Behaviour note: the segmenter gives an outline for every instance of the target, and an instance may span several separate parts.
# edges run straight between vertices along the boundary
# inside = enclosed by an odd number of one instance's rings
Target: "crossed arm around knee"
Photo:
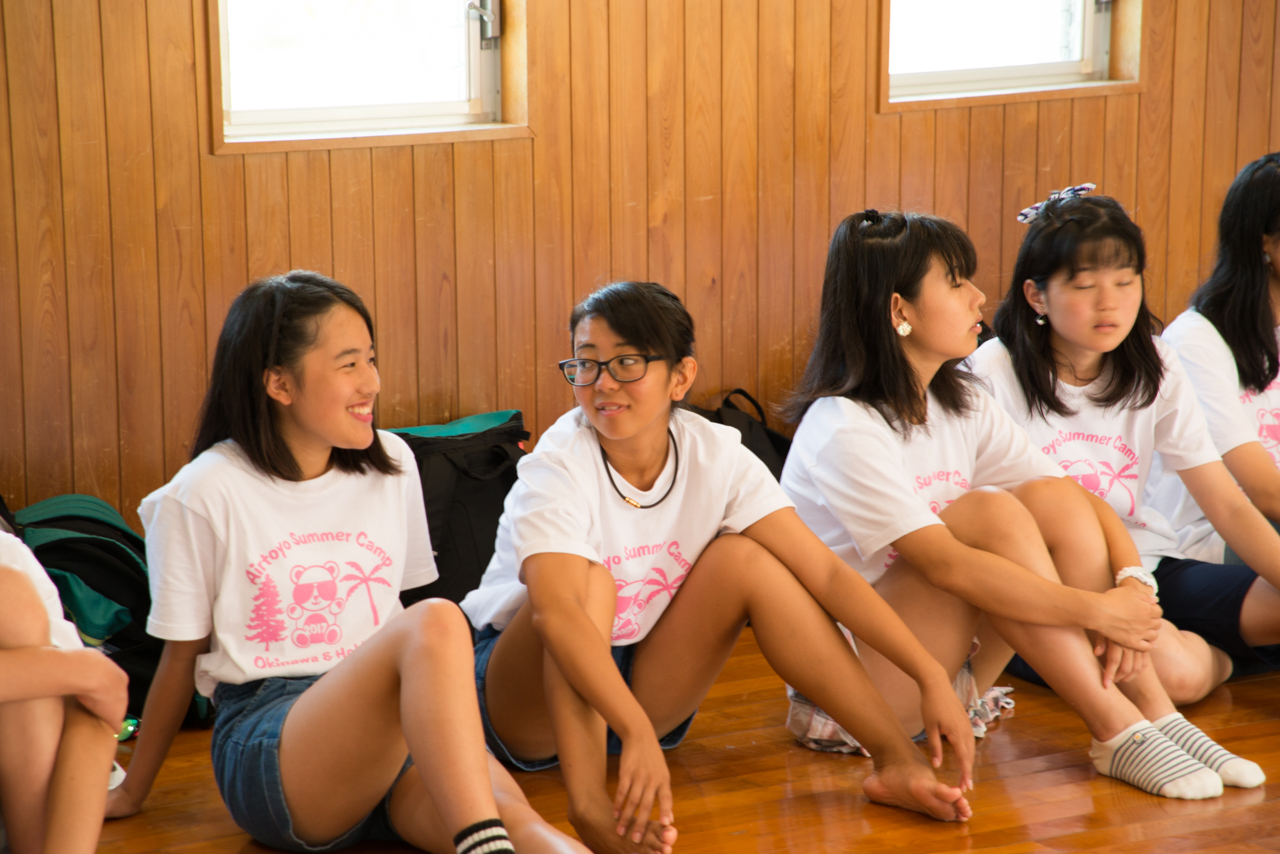
[[[992,615],[1045,626],[1072,626],[1094,631],[1134,650],[1149,651],[1158,635],[1160,611],[1152,596],[1130,587],[1114,588],[1102,593],[1062,585],[1037,521],[1024,503],[1010,491],[983,486],[960,497],[938,515],[944,524],[927,526],[903,536],[893,543],[901,558],[917,569],[934,585]],[[1031,482],[1034,489],[1064,503],[1086,501],[1074,484],[1063,478],[1046,478]]]
[[[48,697],[71,697],[117,731],[126,711],[128,678],[120,668],[99,652],[87,649],[63,650],[51,646],[48,616],[34,586],[20,570],[0,566],[0,703]]]

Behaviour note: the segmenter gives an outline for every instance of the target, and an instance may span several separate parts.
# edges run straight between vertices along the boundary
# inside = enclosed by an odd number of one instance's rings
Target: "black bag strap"
[[[763,424],[767,424],[766,414],[763,407],[752,395],[742,388],[736,388],[726,394],[721,404],[739,411],[743,411],[730,399],[736,395],[741,396],[753,406],[756,411],[758,420]]]

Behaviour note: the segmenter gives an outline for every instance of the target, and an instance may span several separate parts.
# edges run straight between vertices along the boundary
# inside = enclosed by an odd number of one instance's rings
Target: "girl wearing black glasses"
[[[519,481],[508,496],[493,559],[480,585],[461,605],[480,634],[476,650],[476,676],[489,746],[502,760],[528,771],[563,763],[572,823],[594,852],[671,851],[676,835],[668,770],[661,752],[678,744],[749,619],[767,661],[792,685],[815,700],[872,753],[877,769],[862,782],[869,798],[956,821],[971,815],[961,791],[971,785],[973,731],[945,673],[874,591],[806,528],[762,462],[742,446],[738,433],[678,407],[697,375],[692,319],[676,296],[656,283],[620,282],[600,289],[575,308],[569,321],[574,357],[560,364],[579,406],[559,418],[519,466]],[[941,737],[953,742],[961,768],[959,788],[941,783],[868,679],[832,615],[917,680],[935,767],[941,763]],[[611,799],[605,786],[607,753],[621,754],[618,789]]]

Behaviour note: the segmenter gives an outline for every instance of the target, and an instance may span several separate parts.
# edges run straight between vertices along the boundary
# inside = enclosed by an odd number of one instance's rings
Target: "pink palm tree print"
[[[391,588],[391,583],[381,577],[375,577],[381,566],[376,567],[367,574],[359,564],[346,560],[346,565],[354,570],[354,573],[345,575],[339,580],[343,582],[354,581],[345,596],[349,600],[355,589],[361,586],[365,587],[368,597],[373,617],[373,626],[379,626],[379,617],[372,593],[371,584],[375,583]]]
[[[656,598],[664,593],[673,597],[688,573],[680,575],[670,580],[662,568],[654,567],[646,578],[639,581],[627,582],[615,579],[617,590],[617,608],[613,631],[613,640],[624,640],[633,638],[639,635],[640,627],[634,619]]]
[[[1119,485],[1129,497],[1130,505],[1127,516],[1133,516],[1136,511],[1136,502],[1134,494],[1123,481],[1137,481],[1138,475],[1134,470],[1138,463],[1128,463],[1117,471],[1111,464],[1105,461],[1073,460],[1064,460],[1059,463],[1063,469],[1084,488],[1106,500],[1114,486]]]

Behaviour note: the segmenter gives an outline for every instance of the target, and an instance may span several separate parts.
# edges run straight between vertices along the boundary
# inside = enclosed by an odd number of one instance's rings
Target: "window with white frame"
[[[897,102],[963,95],[993,94],[1069,87],[1107,78],[1110,46],[1111,0],[891,0],[889,32],[889,101]]]
[[[218,0],[223,136],[226,142],[399,134],[500,121],[500,70],[497,32],[497,0]]]

